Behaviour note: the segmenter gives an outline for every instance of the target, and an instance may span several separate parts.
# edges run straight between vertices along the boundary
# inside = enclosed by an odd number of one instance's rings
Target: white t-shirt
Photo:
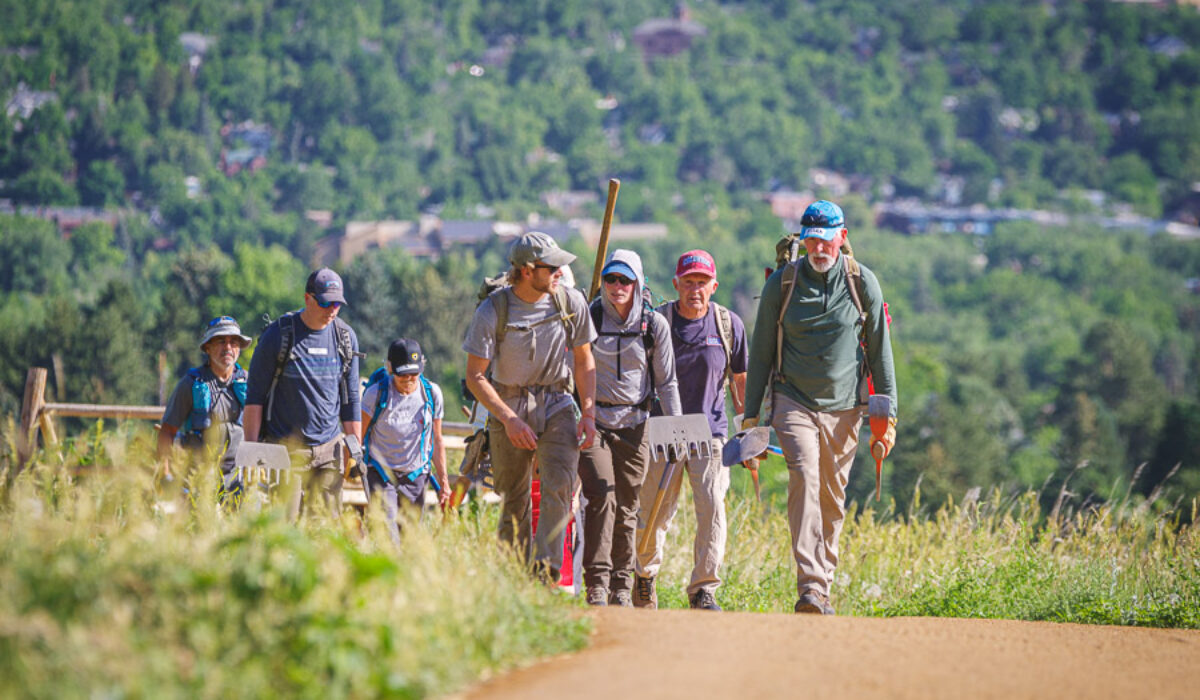
[[[389,385],[388,404],[379,414],[371,431],[369,444],[371,458],[387,469],[398,474],[406,474],[422,467],[420,451],[422,432],[426,429],[425,402],[425,391],[419,382],[415,392],[405,395]],[[364,412],[374,415],[380,389],[379,385],[373,385],[364,392],[361,402]],[[444,419],[443,395],[439,385],[431,382],[433,409],[431,420]]]

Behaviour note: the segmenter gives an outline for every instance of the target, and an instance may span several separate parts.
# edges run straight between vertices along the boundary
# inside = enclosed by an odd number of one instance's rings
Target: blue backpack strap
[[[364,434],[364,458],[368,465],[374,468],[385,484],[390,483],[390,479],[386,469],[376,460],[370,456],[370,442],[376,422],[383,409],[387,406],[391,381],[386,367],[380,367],[372,373],[366,384],[368,388],[373,385],[379,386],[376,404],[371,420]]]
[[[438,481],[431,467],[433,446],[432,441],[434,414],[435,408],[431,384],[422,373],[419,377],[421,383],[424,399],[424,424],[421,435],[418,453],[422,462],[421,467],[409,473],[408,477],[411,482],[425,472],[429,472],[431,484],[436,491],[441,491],[442,486]]]
[[[204,379],[202,368],[190,368],[186,374],[192,379],[191,392],[192,408],[185,422],[184,433],[198,433],[209,427],[211,423],[211,413],[213,402],[213,393],[211,383]]]
[[[244,408],[247,395],[247,390],[248,372],[239,365],[235,365],[233,380],[231,387],[235,398],[240,405]]]

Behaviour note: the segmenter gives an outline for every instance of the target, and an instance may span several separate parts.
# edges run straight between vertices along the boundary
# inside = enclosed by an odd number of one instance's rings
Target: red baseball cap
[[[717,277],[715,262],[710,254],[706,251],[697,249],[684,253],[678,260],[675,273],[675,278],[680,278],[686,275],[695,273],[702,274],[714,279]]]

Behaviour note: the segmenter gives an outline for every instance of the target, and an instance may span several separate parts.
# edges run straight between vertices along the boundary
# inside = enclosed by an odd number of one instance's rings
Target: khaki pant
[[[858,408],[835,412],[815,412],[777,392],[772,422],[789,469],[788,516],[797,571],[797,595],[813,590],[827,597],[838,560],[838,541],[845,518],[845,490],[855,455],[863,412]]]
[[[579,449],[576,436],[577,423],[573,409],[565,408],[547,418],[544,430],[539,434],[536,450],[519,449],[512,445],[502,424],[493,417],[488,418],[489,441],[495,490],[502,497],[498,535],[502,542],[515,544],[539,573],[551,581],[558,581],[562,559],[565,530],[570,516],[579,456]],[[535,456],[537,460],[541,495],[537,535],[532,535],[531,508],[531,483]]]
[[[639,492],[642,488],[649,459],[649,451],[645,439],[645,422],[630,428],[599,431],[594,446],[580,453],[579,473],[587,503],[585,509],[583,567],[586,587],[601,586],[611,591],[632,590],[632,579],[636,549],[635,539],[638,517]]]
[[[317,498],[322,502],[321,512],[338,517],[341,511],[341,495],[343,483],[343,436],[339,434],[335,439],[323,444],[310,447],[292,448],[290,452],[293,472],[300,479],[293,479],[288,498],[288,515],[291,520],[297,520],[304,506],[305,511],[316,512]]]
[[[667,463],[657,459],[651,461],[640,496],[637,541],[640,542],[645,528],[650,527],[653,540],[650,550],[637,556],[637,573],[643,577],[656,577],[662,562],[662,552],[671,522],[676,513],[683,474],[687,473],[692,491],[697,523],[697,531],[694,544],[694,565],[687,593],[689,598],[702,589],[714,593],[720,584],[719,570],[723,560],[727,534],[724,498],[730,485],[730,470],[721,464],[721,451],[725,442],[724,438],[715,438],[711,444],[711,458],[690,457],[681,460],[670,483],[665,485],[663,501],[656,523],[651,524],[647,522],[659,489],[659,485]]]

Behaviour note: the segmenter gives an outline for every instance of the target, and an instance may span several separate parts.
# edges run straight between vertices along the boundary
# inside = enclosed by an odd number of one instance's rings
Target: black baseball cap
[[[400,338],[391,343],[388,353],[388,360],[392,367],[393,375],[407,375],[418,374],[422,372],[424,364],[420,346],[416,340],[405,338]]]

